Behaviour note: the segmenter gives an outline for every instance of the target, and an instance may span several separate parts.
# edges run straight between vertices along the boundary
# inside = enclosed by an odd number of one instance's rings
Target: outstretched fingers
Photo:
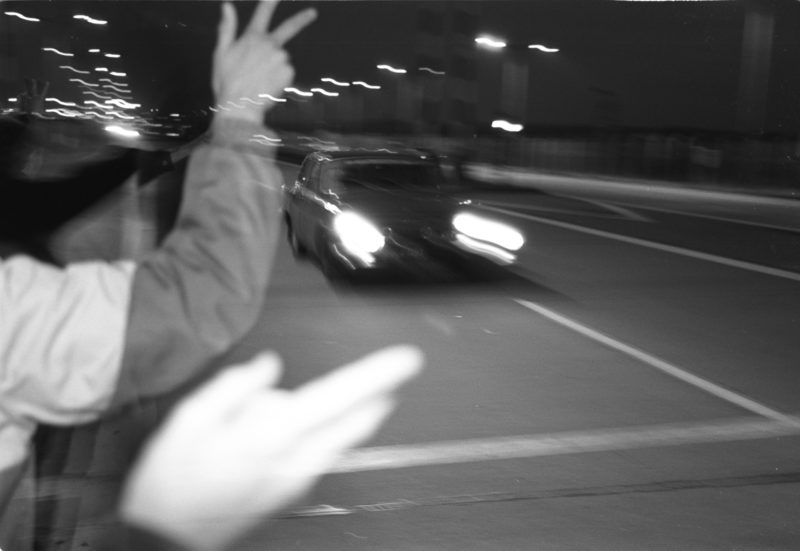
[[[250,21],[245,31],[246,33],[261,34],[267,33],[271,19],[278,1],[279,0],[260,0],[254,11]]]
[[[259,398],[265,390],[276,384],[282,374],[282,361],[277,354],[269,352],[261,354],[245,364],[227,368],[197,390],[179,406],[179,410],[190,415],[213,420],[219,422],[236,417],[251,400]]]
[[[316,19],[317,15],[316,9],[308,8],[297,13],[287,19],[278,26],[270,35],[273,41],[277,44],[281,46],[285,44],[304,29],[307,26]]]
[[[296,421],[300,429],[313,430],[336,421],[342,415],[366,402],[393,394],[398,388],[421,372],[424,357],[418,348],[410,346],[393,346],[371,354],[308,383],[296,391]]]

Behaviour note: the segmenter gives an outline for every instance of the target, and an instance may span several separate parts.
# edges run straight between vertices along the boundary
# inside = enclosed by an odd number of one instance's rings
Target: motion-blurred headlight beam
[[[129,138],[136,138],[140,136],[140,134],[138,131],[117,125],[109,125],[104,128],[108,132],[122,137]]]
[[[498,221],[489,219],[469,212],[462,212],[455,215],[452,222],[453,226],[458,232],[471,238],[498,246],[509,251],[517,251],[524,245],[524,238],[520,232],[511,226]]]

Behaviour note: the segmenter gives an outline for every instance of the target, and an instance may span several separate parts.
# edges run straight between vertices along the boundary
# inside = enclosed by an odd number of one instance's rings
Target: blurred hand
[[[306,9],[290,17],[274,30],[269,32],[270,21],[278,0],[260,0],[248,25],[237,40],[237,18],[235,9],[229,1],[222,4],[222,15],[218,30],[217,44],[213,56],[212,87],[217,102],[222,105],[232,102],[243,107],[225,111],[223,116],[248,119],[258,123],[262,122],[264,114],[272,105],[271,99],[258,98],[258,94],[268,94],[274,97],[281,97],[285,87],[290,85],[294,77],[294,70],[283,47],[286,43],[316,18],[316,10]],[[242,97],[263,103],[257,106],[248,101],[242,102]]]
[[[126,482],[119,510],[123,519],[195,550],[219,550],[243,535],[246,531],[295,501],[348,449],[370,437],[393,409],[393,391],[420,372],[423,360],[420,350],[407,346],[396,346],[376,352],[292,391],[274,389],[282,368],[277,355],[263,355],[244,365],[228,369],[180,403],[148,443]]]

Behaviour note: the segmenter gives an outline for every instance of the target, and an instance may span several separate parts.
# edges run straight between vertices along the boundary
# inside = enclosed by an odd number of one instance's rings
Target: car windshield
[[[423,190],[430,191],[436,190],[441,186],[443,178],[441,172],[435,163],[409,161],[359,160],[348,160],[335,163],[330,173],[330,186],[334,189],[339,189],[343,191],[368,190],[392,191],[396,190],[419,191]],[[329,185],[326,181],[322,185]]]

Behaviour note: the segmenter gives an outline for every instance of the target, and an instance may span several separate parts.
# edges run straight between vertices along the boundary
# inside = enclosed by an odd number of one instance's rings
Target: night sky
[[[620,2],[597,0],[483,0],[479,29],[502,37],[512,44],[541,43],[561,48],[558,54],[529,53],[530,86],[528,112],[531,123],[550,125],[590,125],[596,123],[599,96],[612,97],[619,108],[616,122],[624,126],[669,127],[732,130],[735,125],[741,63],[745,1],[696,2]],[[131,86],[144,104],[174,109],[207,105],[210,101],[208,82],[210,56],[219,12],[218,2],[3,2],[3,10],[44,13],[68,21],[69,13],[81,11],[110,19],[107,29],[81,29],[86,38],[123,52]],[[379,80],[383,77],[374,65],[384,62],[413,68],[419,1],[343,1],[309,2],[291,1],[278,7],[276,21],[308,4],[317,7],[321,17],[288,47],[297,70],[297,85],[318,83],[319,77],[328,75],[344,79]],[[800,2],[787,0],[770,4],[777,14],[769,76],[765,130],[795,133],[800,129]],[[497,83],[486,78],[505,53],[479,52],[482,101],[489,104],[498,102]],[[239,2],[240,13],[246,15],[253,4]],[[5,19],[3,25],[16,24]]]

